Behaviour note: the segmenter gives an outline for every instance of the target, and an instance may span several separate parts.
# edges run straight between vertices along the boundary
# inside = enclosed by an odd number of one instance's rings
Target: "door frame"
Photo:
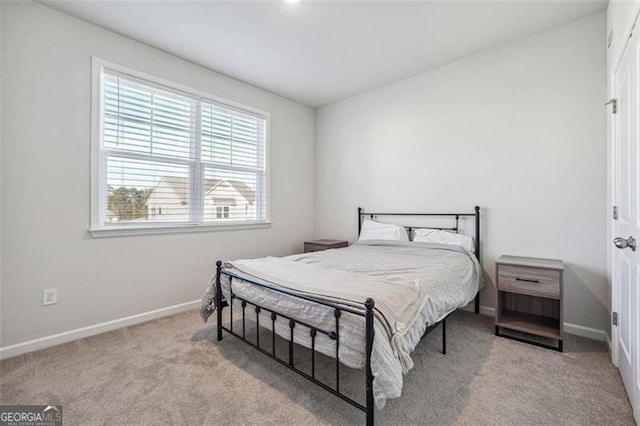
[[[617,270],[615,260],[615,253],[612,243],[613,239],[616,235],[616,221],[612,217],[613,206],[617,206],[616,168],[617,152],[617,119],[616,115],[607,110],[607,119],[609,126],[609,148],[610,156],[608,160],[610,173],[609,174],[609,196],[607,208],[607,218],[608,219],[606,249],[610,275],[609,277],[611,285],[611,300],[610,325],[611,337],[610,346],[612,363],[617,367],[619,366],[619,329],[617,325],[613,325],[612,316],[614,312],[619,312],[620,304],[620,292],[617,283]],[[629,36],[637,22],[640,14],[640,3],[636,3],[632,14],[633,18],[628,23],[624,33],[625,37],[625,41],[612,66],[606,71],[609,76],[609,86],[607,96],[614,99],[618,96],[616,92],[616,80],[615,76],[629,44],[630,37]]]

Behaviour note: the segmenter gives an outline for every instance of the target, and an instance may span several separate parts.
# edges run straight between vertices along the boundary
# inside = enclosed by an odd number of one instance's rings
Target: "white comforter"
[[[224,266],[225,270],[254,281],[270,283],[351,306],[360,306],[368,296],[376,302],[375,334],[371,365],[374,378],[374,398],[379,409],[385,406],[386,399],[400,396],[403,382],[403,372],[407,372],[413,365],[409,354],[416,346],[427,327],[439,321],[454,310],[467,304],[474,298],[479,288],[480,268],[474,255],[458,247],[414,242],[363,241],[346,248],[290,256],[282,258],[266,258],[228,262]],[[334,309],[233,279],[233,292],[237,296],[328,331],[335,330]],[[365,363],[365,330],[363,317],[343,312],[340,321],[340,335],[339,358],[342,363],[352,368],[362,368]],[[316,339],[316,350],[335,358],[335,341],[319,333]],[[295,327],[294,342],[311,347],[308,327]],[[288,321],[276,321],[276,333],[289,339]],[[270,311],[260,313],[260,325],[271,329]],[[222,291],[226,299],[230,301],[229,278],[223,274]],[[241,309],[239,300],[234,299],[234,307]],[[203,306],[211,301],[203,300]],[[247,318],[256,318],[254,313]]]

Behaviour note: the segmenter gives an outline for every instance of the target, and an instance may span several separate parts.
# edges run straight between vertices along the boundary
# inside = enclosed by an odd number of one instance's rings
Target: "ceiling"
[[[504,44],[603,10],[608,0],[584,1],[509,1],[489,2],[478,0],[468,2],[452,1],[395,2],[329,1],[274,2],[218,1],[71,1],[39,0],[44,4],[118,33],[145,43],[234,78],[313,107],[319,106],[420,73],[481,51]]]

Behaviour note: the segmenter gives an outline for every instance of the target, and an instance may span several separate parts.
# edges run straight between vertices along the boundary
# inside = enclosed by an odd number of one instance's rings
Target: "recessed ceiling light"
[[[285,0],[286,3],[291,3],[289,4],[297,3],[301,0]]]

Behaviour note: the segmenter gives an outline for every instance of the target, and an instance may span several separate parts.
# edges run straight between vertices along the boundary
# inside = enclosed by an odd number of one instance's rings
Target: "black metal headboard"
[[[417,226],[404,226],[410,234],[413,229],[435,229],[452,231],[458,233],[459,231],[459,223],[460,217],[475,217],[475,236],[474,240],[475,244],[475,254],[478,260],[480,260],[480,206],[474,206],[474,213],[387,213],[365,212],[363,208],[358,207],[358,235],[360,235],[363,217],[369,216],[372,220],[378,216],[413,216],[450,217],[455,220],[455,225],[451,227],[439,227]]]

